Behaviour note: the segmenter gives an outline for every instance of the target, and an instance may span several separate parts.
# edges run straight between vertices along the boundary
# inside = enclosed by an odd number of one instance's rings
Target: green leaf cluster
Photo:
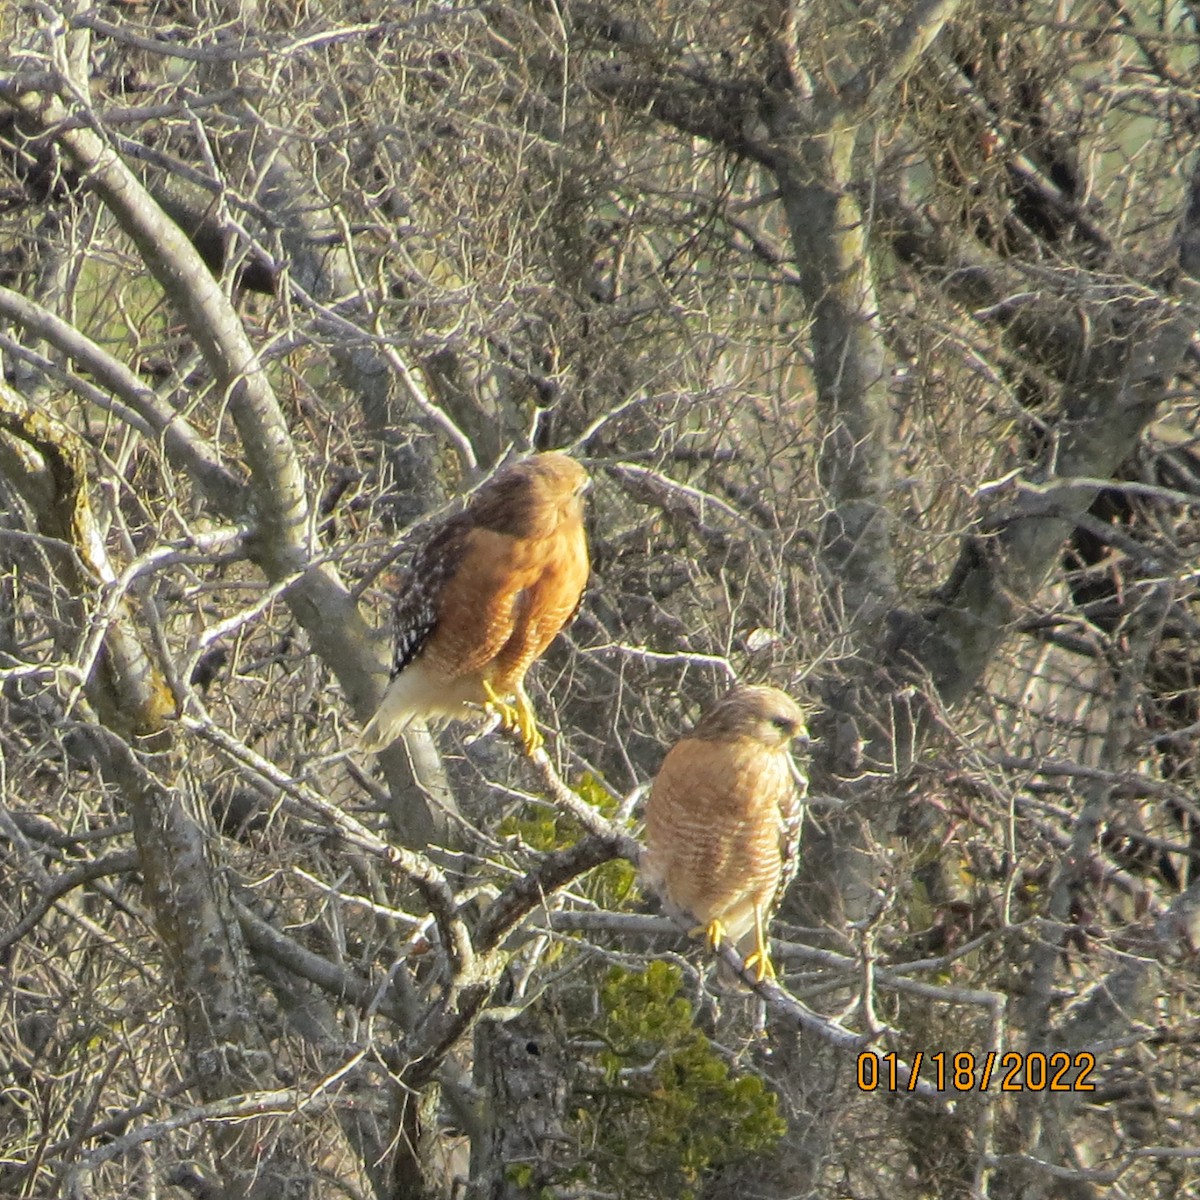
[[[601,1184],[624,1197],[678,1196],[688,1200],[704,1174],[772,1149],[787,1130],[778,1110],[777,1098],[756,1075],[734,1073],[695,1024],[694,1007],[680,992],[683,972],[671,963],[654,962],[643,973],[614,966],[601,987],[602,1039],[607,1047],[598,1054],[606,1085],[595,1090],[596,1104],[580,1114],[597,1149],[597,1164],[604,1174]]]
[[[525,845],[545,853],[567,848],[575,844],[584,832],[575,820],[566,814],[543,808],[530,816],[509,816],[499,824],[499,833],[505,837],[519,837]],[[601,907],[615,911],[629,898],[635,888],[637,872],[633,864],[623,859],[612,859],[591,871],[583,891]],[[616,814],[617,802],[599,780],[590,773],[585,773],[576,784],[575,790],[582,799],[609,818]]]

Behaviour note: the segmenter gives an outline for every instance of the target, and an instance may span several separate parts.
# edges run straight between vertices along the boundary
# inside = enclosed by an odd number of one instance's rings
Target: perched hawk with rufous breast
[[[471,717],[473,705],[499,717],[505,727],[518,730],[530,755],[543,743],[524,684],[526,672],[578,610],[589,574],[589,558],[583,522],[583,494],[590,481],[583,467],[565,454],[547,451],[504,466],[477,490],[464,510],[437,525],[416,552],[395,609],[396,647],[392,680],[375,715],[363,731],[360,745],[373,753],[393,742],[415,717]]]
[[[807,749],[809,739],[802,708],[782,690],[766,686],[737,686],[704,714],[693,730],[670,749],[655,779],[646,810],[645,845],[641,863],[642,877],[673,913],[696,920],[713,948],[731,941],[760,981],[775,976],[768,952],[766,928],[796,870],[806,780],[790,757],[789,745]]]

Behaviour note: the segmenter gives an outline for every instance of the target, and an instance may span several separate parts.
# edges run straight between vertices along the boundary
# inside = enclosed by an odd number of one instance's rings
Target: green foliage
[[[580,797],[600,812],[603,816],[611,818],[615,816],[618,806],[617,800],[604,786],[596,776],[589,772],[584,774],[578,782],[575,789]]]
[[[549,809],[537,809],[532,816],[507,816],[498,825],[498,833],[505,838],[518,838],[527,846],[544,853],[568,847],[577,840],[576,832],[564,830],[564,821],[559,815]]]
[[[596,1182],[624,1197],[678,1196],[688,1200],[704,1173],[772,1149],[787,1130],[777,1110],[777,1098],[756,1075],[736,1075],[697,1028],[692,1004],[680,994],[681,970],[670,964],[655,961],[643,973],[616,967],[609,972],[600,992],[603,1021],[600,1031],[607,1048],[598,1055],[605,1083],[595,1091],[596,1103],[579,1114],[597,1151],[596,1162],[605,1176]]]
[[[505,1169],[505,1175],[508,1182],[520,1189],[529,1189],[533,1183],[534,1173],[532,1167],[527,1164],[519,1163],[511,1163]]]
[[[635,888],[637,872],[633,864],[623,859],[614,859],[597,867],[590,875],[589,894],[602,908],[617,909],[628,899]],[[619,803],[594,775],[586,772],[577,783],[576,790],[581,797],[606,817],[614,818]]]
[[[499,832],[504,837],[519,837],[523,843],[541,852],[549,852],[570,847],[578,841],[584,831],[572,817],[554,810],[542,809],[529,816],[509,816],[500,823]],[[623,859],[616,859],[600,865],[591,872],[584,892],[603,908],[616,909],[633,893],[637,873],[634,865]],[[594,775],[585,772],[574,788],[579,796],[606,816],[614,816],[618,803]]]
[[[696,1028],[694,1006],[680,993],[682,974],[677,966],[655,961],[643,972],[612,968],[600,988],[600,1039],[605,1047],[595,1059],[604,1079],[577,1113],[598,1187],[630,1199],[668,1195],[690,1199],[703,1174],[773,1148],[786,1131],[775,1096],[756,1075],[735,1075],[704,1034]],[[505,819],[500,831],[544,853],[574,845],[583,832],[570,817],[547,809]],[[636,871],[631,863],[616,859],[591,872],[585,889],[591,898],[610,910],[619,908],[635,888]],[[614,815],[617,803],[596,777],[586,774],[575,784],[578,795],[606,816]],[[531,1180],[510,1175],[510,1182],[529,1189]]]

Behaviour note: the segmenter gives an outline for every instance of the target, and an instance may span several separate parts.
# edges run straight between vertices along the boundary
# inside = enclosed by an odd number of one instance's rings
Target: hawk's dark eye
[[[782,716],[777,716],[771,719],[771,724],[782,733],[789,737],[793,736],[796,731],[796,724],[794,720],[788,717]]]

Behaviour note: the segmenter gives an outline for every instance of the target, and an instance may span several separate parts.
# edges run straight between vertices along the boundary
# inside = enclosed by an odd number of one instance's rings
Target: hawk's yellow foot
[[[485,680],[482,684],[486,699],[483,707],[486,714],[498,717],[502,727],[508,730],[519,728],[519,714],[517,709],[512,705],[501,699],[489,682]]]
[[[766,952],[761,953],[755,949],[744,961],[748,971],[752,971],[757,981],[772,980],[776,979],[776,972]]]
[[[714,951],[719,949],[722,943],[728,940],[726,928],[719,919],[714,918],[706,927],[702,927],[695,932],[702,932],[710,949]]]
[[[516,697],[517,729],[521,735],[527,755],[531,756],[544,745],[545,739],[538,728],[535,715],[529,700],[523,689],[519,686]]]
[[[755,905],[755,948],[745,959],[746,968],[754,973],[756,980],[760,983],[767,979],[776,979],[776,973],[769,957],[769,953],[761,908]]]
[[[488,680],[483,682],[483,688],[486,698],[484,709],[487,713],[497,716],[505,730],[516,730],[521,736],[526,753],[531,756],[544,744],[544,739],[537,727],[535,718],[528,700],[524,695],[518,692],[516,705],[510,704],[500,698]]]

